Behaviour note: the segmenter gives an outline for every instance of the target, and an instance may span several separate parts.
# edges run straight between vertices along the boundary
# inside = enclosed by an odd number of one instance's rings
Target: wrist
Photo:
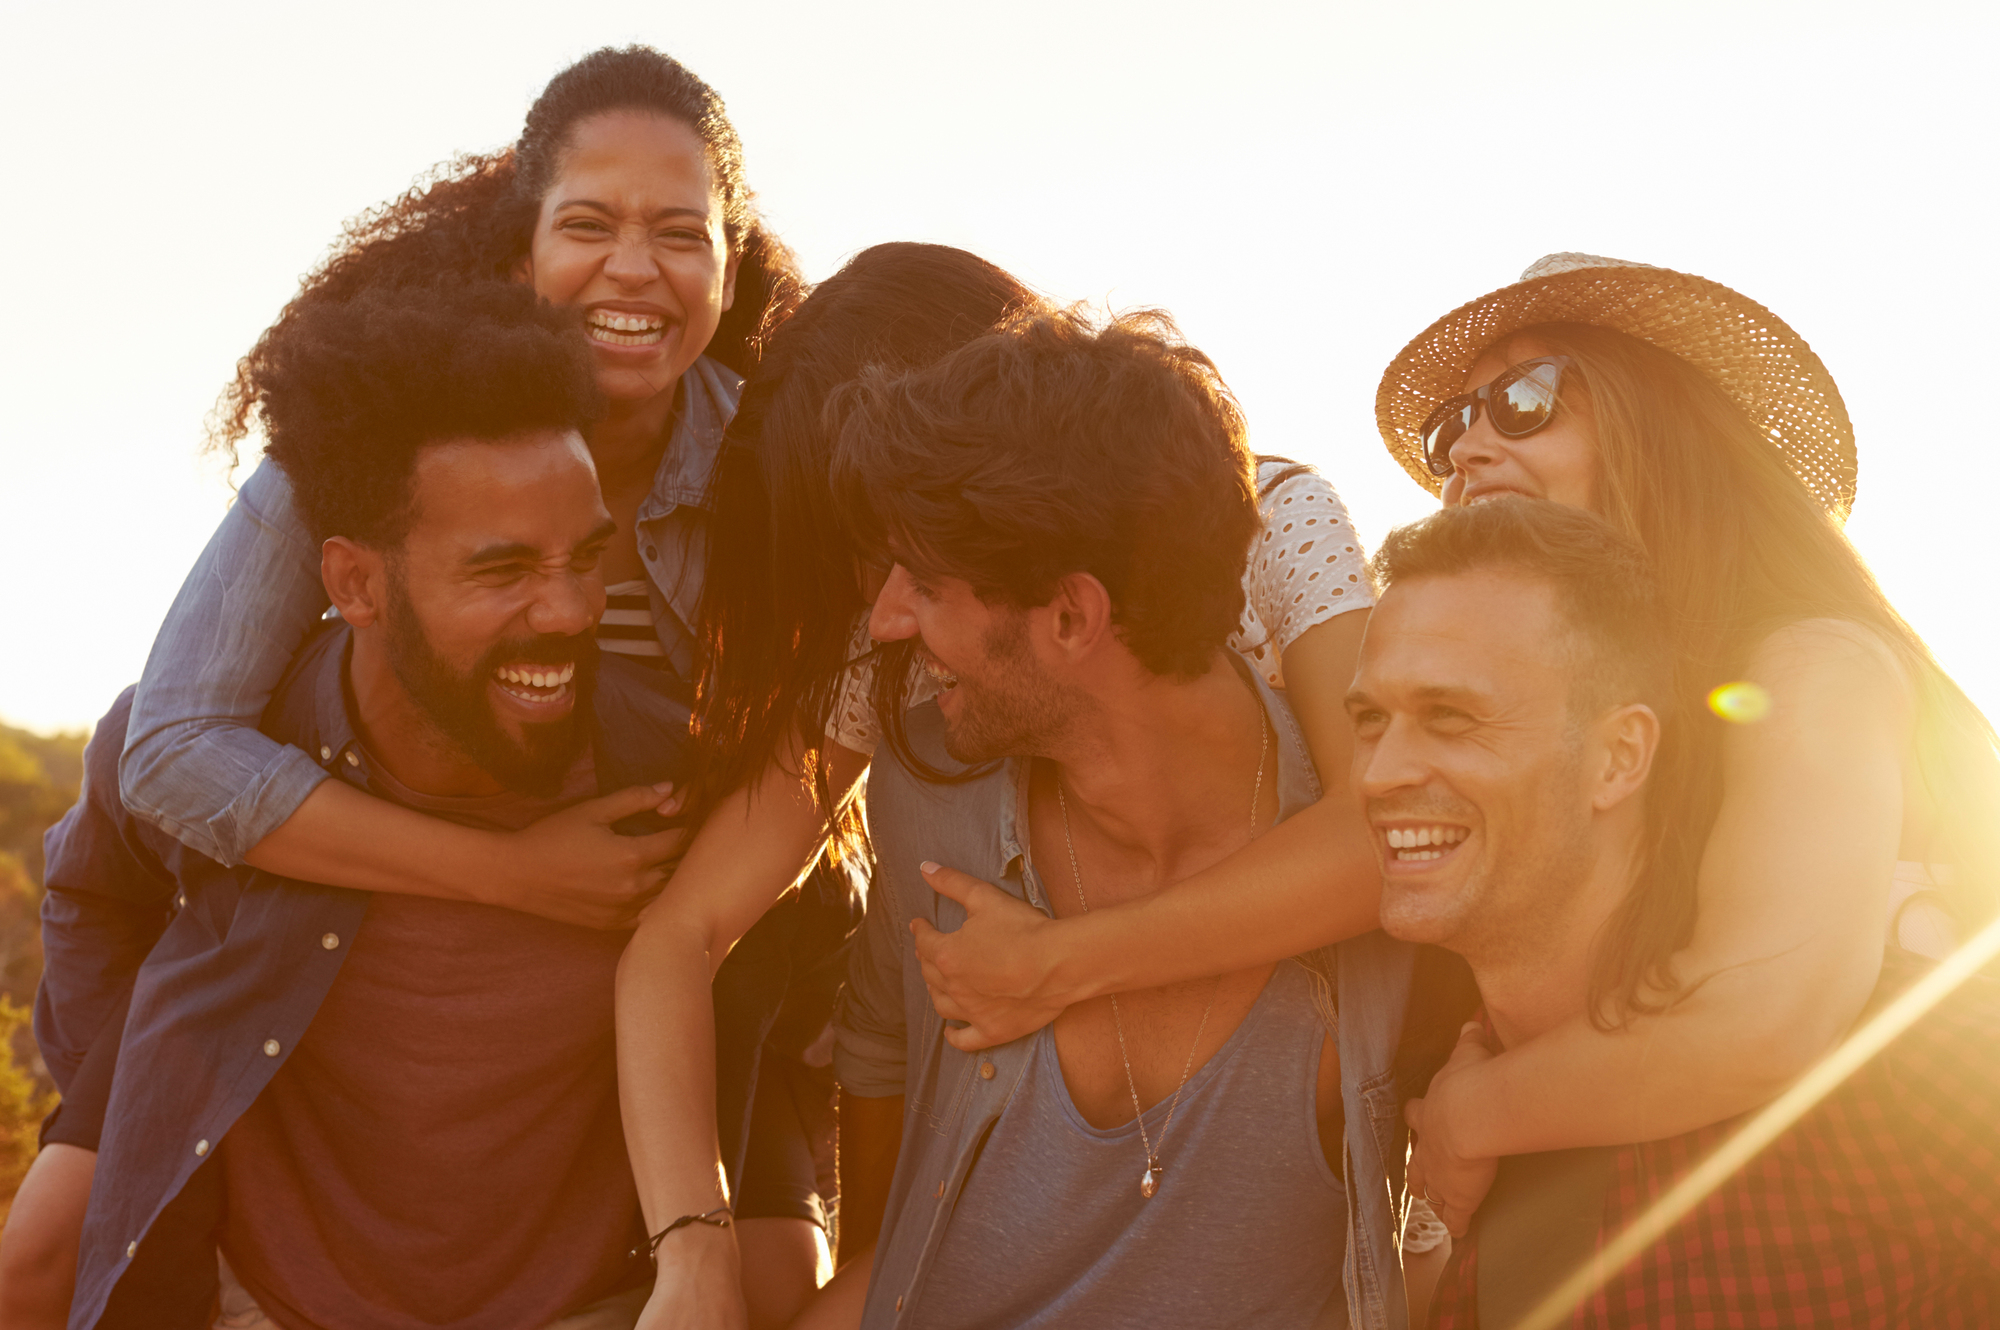
[[[1443,1096],[1432,1095],[1428,1101],[1436,1114],[1433,1129],[1436,1144],[1451,1156],[1466,1160],[1496,1158],[1515,1152],[1504,1138],[1507,1110],[1505,1077],[1493,1070],[1497,1058],[1455,1071]]]
[[[1066,1007],[1117,990],[1108,982],[1102,966],[1092,964],[1084,934],[1089,925],[1090,915],[1073,918],[1048,921],[1033,931],[1029,957],[1034,984],[1030,997],[1037,1001]]]
[[[725,1275],[734,1283],[739,1260],[734,1222],[725,1227],[699,1223],[690,1224],[667,1235],[653,1252],[653,1263],[663,1281],[668,1277],[686,1278]]]
[[[519,832],[490,831],[466,828],[467,833],[474,838],[466,843],[463,854],[453,857],[458,869],[444,884],[451,897],[473,904],[503,907],[519,897],[519,881],[524,880],[531,856],[531,842]]]

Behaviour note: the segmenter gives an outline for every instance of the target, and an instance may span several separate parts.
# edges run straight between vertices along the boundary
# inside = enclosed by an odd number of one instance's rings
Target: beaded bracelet
[[[675,1231],[693,1224],[701,1224],[719,1228],[731,1227],[732,1217],[729,1207],[723,1206],[701,1214],[690,1214],[681,1216],[649,1239],[645,1255],[657,1266],[657,1251],[661,1243]],[[628,1254],[636,1259],[641,1253],[635,1248]]]

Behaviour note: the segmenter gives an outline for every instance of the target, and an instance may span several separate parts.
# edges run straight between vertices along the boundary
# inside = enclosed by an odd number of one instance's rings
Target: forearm
[[[1368,932],[1378,925],[1380,870],[1359,815],[1346,797],[1328,797],[1281,823],[1226,860],[1151,897],[1058,922],[1042,930],[1050,988],[1071,1003],[1104,994],[1169,984],[1269,963]]]
[[[616,999],[619,1096],[628,1153],[649,1234],[685,1214],[703,1213],[728,1202],[717,1140],[714,1010],[710,979],[714,965],[708,940],[684,917],[655,910],[643,921],[619,964]]]
[[[1580,1017],[1468,1071],[1454,1091],[1453,1152],[1468,1157],[1489,1158],[1528,1152],[1634,1143],[1671,1137],[1749,1112],[1774,1098],[1836,1044],[1866,999],[1866,985],[1855,993],[1853,983],[1786,983],[1752,965],[1716,974],[1693,995],[1662,1013],[1634,1018],[1625,1026],[1605,1032]],[[1773,995],[1787,990],[1813,996],[1792,1002]]]
[[[505,833],[479,830],[429,816],[372,796],[331,778],[319,784],[290,817],[250,849],[245,859],[251,866],[286,877],[366,891],[483,903],[494,900],[496,885],[506,877],[510,861]]]

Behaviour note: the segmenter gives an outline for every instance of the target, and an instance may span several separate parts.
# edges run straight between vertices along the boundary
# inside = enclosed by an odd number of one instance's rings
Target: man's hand
[[[733,1231],[696,1224],[670,1234],[660,1246],[654,1288],[635,1325],[635,1330],[747,1330],[748,1318],[741,1287],[739,1254]]]
[[[683,827],[635,836],[620,835],[612,824],[641,813],[655,812],[668,817],[680,811],[681,799],[670,784],[634,787],[592,799],[549,815],[506,838],[508,854],[504,873],[483,901],[561,922],[599,929],[628,929],[672,874],[691,832]]]
[[[1471,1218],[1492,1185],[1497,1172],[1498,1160],[1463,1157],[1454,1149],[1454,1129],[1470,1110],[1462,1090],[1469,1070],[1490,1061],[1494,1055],[1486,1044],[1480,1022],[1465,1023],[1451,1057],[1433,1078],[1425,1098],[1411,1100],[1405,1105],[1404,1116],[1416,1139],[1408,1167],[1409,1193],[1425,1198],[1455,1239],[1465,1236]]]
[[[1069,999],[1051,991],[1051,975],[1043,944],[1051,921],[1039,911],[998,888],[956,870],[926,862],[920,869],[932,889],[965,907],[967,919],[958,930],[944,934],[922,919],[912,919],[911,927],[923,976],[936,1010],[945,1020],[969,1022],[964,1027],[946,1027],[946,1038],[956,1049],[971,1051],[1006,1043],[1042,1028],[1069,1006]]]

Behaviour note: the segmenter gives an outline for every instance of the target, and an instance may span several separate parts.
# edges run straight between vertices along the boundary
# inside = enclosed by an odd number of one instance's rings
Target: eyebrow
[[[535,562],[543,558],[541,549],[523,542],[516,541],[495,543],[481,548],[466,558],[467,565],[480,565],[520,560]],[[579,549],[606,540],[615,535],[617,528],[616,522],[606,518],[572,548]]]
[[[1419,686],[1412,690],[1416,698],[1423,701],[1467,701],[1484,702],[1488,700],[1488,696],[1475,687],[1430,684]],[[1344,706],[1373,703],[1372,695],[1357,687],[1349,690],[1343,699]]]
[[[681,206],[675,206],[659,209],[648,215],[646,220],[650,222],[673,216],[685,216],[707,220],[710,215],[710,210]],[[570,207],[585,207],[608,213],[616,211],[608,205],[597,200],[576,198],[563,200],[556,205],[555,212]]]

